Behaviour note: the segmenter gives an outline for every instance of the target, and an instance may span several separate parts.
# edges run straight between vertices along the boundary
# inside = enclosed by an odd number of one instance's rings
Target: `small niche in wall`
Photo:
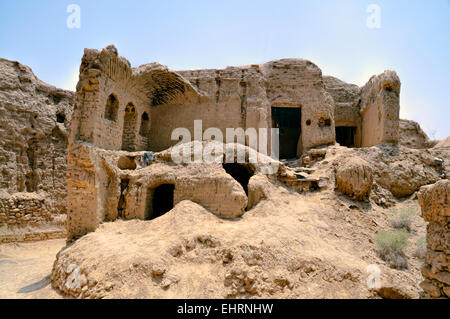
[[[65,117],[64,113],[57,113],[56,115],[56,119],[58,123],[64,123],[65,121]]]
[[[107,101],[105,109],[105,116],[104,114],[105,119],[107,119],[111,121],[117,121],[118,111],[119,105],[119,101],[116,95],[114,94],[110,94],[107,100]]]
[[[148,115],[147,112],[144,112],[141,117],[141,121],[139,133],[142,137],[147,137],[149,133],[150,129],[150,120]]]
[[[325,118],[321,117],[318,122],[318,126],[322,128],[323,127],[327,127],[331,126],[331,119],[327,118]]]

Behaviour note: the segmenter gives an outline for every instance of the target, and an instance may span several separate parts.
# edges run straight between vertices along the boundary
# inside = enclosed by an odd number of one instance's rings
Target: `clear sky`
[[[55,86],[73,90],[78,79],[78,70],[84,47],[102,49],[109,44],[115,44],[121,55],[126,57],[133,66],[156,61],[174,70],[202,68],[220,68],[228,66],[262,63],[279,58],[306,58],[317,64],[325,75],[332,75],[348,82],[362,85],[373,75],[390,68],[398,73],[402,82],[401,101],[401,117],[418,121],[429,136],[441,139],[450,134],[450,0],[413,1],[408,0],[338,0],[257,0],[149,0],[145,1],[133,0],[0,0],[0,57],[18,61],[31,67],[39,78]],[[69,4],[77,4],[81,10],[80,28],[68,28],[67,23]],[[382,11],[373,19],[375,11],[365,12],[370,4],[374,4]],[[380,22],[379,28],[369,28],[367,19]]]

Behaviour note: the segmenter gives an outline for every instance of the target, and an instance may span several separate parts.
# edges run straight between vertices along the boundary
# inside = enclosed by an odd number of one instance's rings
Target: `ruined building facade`
[[[286,59],[242,67],[230,67],[220,70],[171,71],[155,62],[132,69],[128,60],[119,56],[114,45],[100,51],[86,48],[80,69],[80,78],[77,88],[77,99],[71,123],[68,151],[67,205],[69,238],[75,238],[95,229],[103,221],[120,217],[144,219],[150,217],[149,201],[161,185],[166,185],[172,202],[188,199],[199,203],[223,217],[237,217],[247,208],[255,194],[251,192],[252,175],[257,173],[254,168],[247,167],[251,173],[243,179],[250,180],[248,189],[237,191],[235,181],[223,176],[211,177],[205,172],[205,179],[199,183],[200,170],[184,171],[185,167],[177,166],[178,177],[172,169],[174,164],[169,161],[143,169],[142,160],[145,151],[159,152],[179,143],[171,138],[174,128],[188,128],[194,137],[194,120],[202,120],[203,131],[211,127],[218,128],[225,134],[227,128],[257,129],[279,127],[279,158],[298,158],[309,149],[338,142],[342,145],[354,147],[370,146],[385,142],[396,143],[398,139],[400,82],[395,72],[391,71],[372,77],[364,87],[360,88],[331,77],[323,77],[320,69],[310,61],[298,59]],[[220,191],[210,192],[210,188],[217,189],[219,184],[224,187]]]
[[[363,88],[345,83],[333,77],[323,76],[321,70],[310,61],[298,59],[284,59],[263,64],[240,67],[230,67],[220,70],[171,71],[159,64],[153,62],[133,69],[127,60],[119,56],[115,47],[110,46],[100,51],[86,49],[80,70],[80,81],[77,87],[78,103],[77,116],[73,124],[74,139],[87,142],[104,149],[135,151],[144,150],[161,151],[177,143],[170,138],[174,128],[182,127],[190,129],[193,137],[194,120],[202,119],[204,129],[215,126],[225,133],[225,128],[280,128],[280,158],[299,158],[304,151],[317,146],[332,144],[336,141],[342,145],[361,147],[371,146],[385,142],[397,143],[398,139],[400,81],[394,71],[387,71],[378,76],[373,76]]]

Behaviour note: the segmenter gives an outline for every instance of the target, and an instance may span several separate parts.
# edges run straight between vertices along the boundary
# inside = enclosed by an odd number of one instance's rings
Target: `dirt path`
[[[50,275],[54,260],[57,253],[65,244],[65,239],[50,240],[28,243],[9,243],[0,245],[0,298],[6,299],[15,298],[25,299],[38,298],[64,298],[52,288],[50,282]]]

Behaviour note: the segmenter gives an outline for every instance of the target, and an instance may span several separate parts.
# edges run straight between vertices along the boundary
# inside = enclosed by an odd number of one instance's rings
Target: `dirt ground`
[[[57,253],[65,244],[65,239],[57,239],[28,243],[9,243],[0,245],[0,299],[29,299],[44,298],[48,299],[61,298],[64,297],[51,287],[50,278],[51,269]]]

